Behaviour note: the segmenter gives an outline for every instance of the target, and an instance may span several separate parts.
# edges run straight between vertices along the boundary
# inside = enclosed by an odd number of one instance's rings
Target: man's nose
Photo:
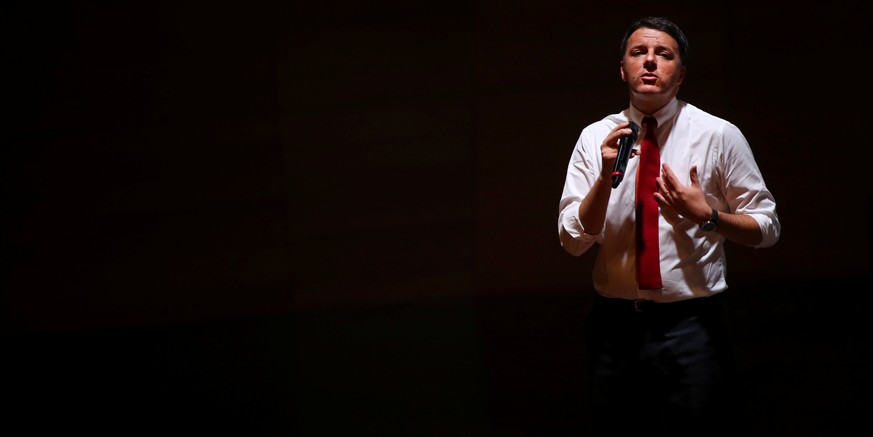
[[[652,69],[656,67],[656,58],[653,52],[648,52],[650,53],[647,53],[644,60],[646,68]]]

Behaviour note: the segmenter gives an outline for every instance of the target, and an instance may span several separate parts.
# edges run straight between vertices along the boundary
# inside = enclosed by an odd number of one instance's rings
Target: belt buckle
[[[637,299],[633,301],[633,304],[635,312],[642,312],[645,310],[644,306],[649,301],[642,299]]]

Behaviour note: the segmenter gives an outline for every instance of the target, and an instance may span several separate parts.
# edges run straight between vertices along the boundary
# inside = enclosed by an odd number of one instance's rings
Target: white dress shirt
[[[663,290],[641,290],[637,288],[635,262],[635,210],[636,174],[639,158],[628,160],[624,181],[611,192],[603,230],[597,235],[588,235],[579,220],[578,207],[600,174],[602,167],[600,145],[615,126],[630,119],[642,126],[638,138],[644,138],[645,128],[640,120],[646,115],[631,106],[623,112],[611,115],[584,128],[572,152],[559,207],[558,229],[561,244],[571,255],[578,256],[592,248],[595,242],[600,245],[593,272],[593,284],[598,293],[607,297],[630,299],[647,299],[662,302],[674,301],[715,294],[727,288],[724,246],[725,240],[717,231],[707,232],[700,230],[698,222],[680,217],[670,218],[661,213],[659,217],[660,262]],[[657,119],[657,136],[661,152],[661,162],[669,165],[683,184],[690,184],[691,165],[697,165],[700,184],[709,205],[719,211],[746,214],[757,222],[763,237],[757,248],[770,247],[778,241],[781,228],[776,212],[775,200],[767,188],[747,140],[735,125],[676,98],[652,116]]]

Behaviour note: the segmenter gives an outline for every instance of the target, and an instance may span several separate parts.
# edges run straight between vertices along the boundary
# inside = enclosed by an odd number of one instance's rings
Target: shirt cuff
[[[563,225],[568,234],[574,239],[587,243],[593,241],[598,236],[587,233],[586,232],[578,216],[578,210],[577,210],[565,215],[563,219]]]

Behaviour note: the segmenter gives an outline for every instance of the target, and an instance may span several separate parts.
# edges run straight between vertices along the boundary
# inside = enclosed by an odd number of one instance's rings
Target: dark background
[[[116,435],[216,432],[237,435],[334,435],[535,436],[583,434],[588,424],[582,328],[591,298],[590,273],[594,253],[572,258],[558,245],[557,208],[570,152],[583,126],[627,107],[627,92],[618,71],[620,37],[630,21],[650,13],[668,16],[681,26],[691,40],[690,65],[680,98],[735,123],[745,133],[776,201],[784,235],[774,248],[754,249],[728,244],[729,313],[748,397],[737,420],[751,434],[841,434],[859,423],[869,409],[871,345],[868,323],[873,185],[867,179],[870,83],[865,63],[873,41],[868,11],[831,2],[804,8],[761,2],[624,2],[446,1],[198,2],[13,2],[2,5],[3,47],[2,241],[5,254],[0,295],[4,399],[3,422],[32,430],[78,430]]]

